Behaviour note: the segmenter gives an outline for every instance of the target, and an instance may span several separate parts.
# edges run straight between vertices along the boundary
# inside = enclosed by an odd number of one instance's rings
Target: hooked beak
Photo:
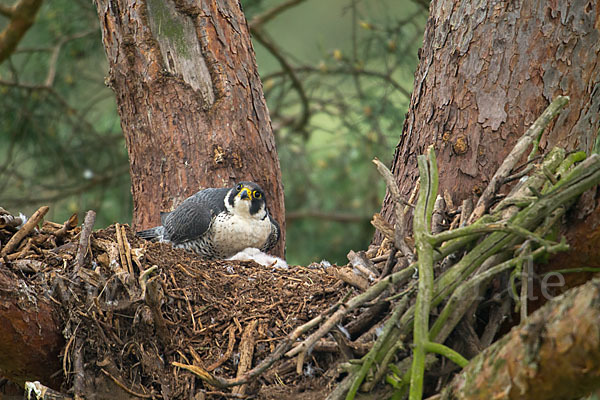
[[[251,200],[252,197],[251,194],[250,190],[248,188],[244,188],[239,192],[240,199],[245,200]]]

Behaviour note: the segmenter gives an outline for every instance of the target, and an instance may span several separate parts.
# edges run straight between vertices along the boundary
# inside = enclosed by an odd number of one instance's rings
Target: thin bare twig
[[[286,225],[295,221],[295,220],[309,218],[315,218],[321,220],[325,220],[345,223],[368,222],[370,219],[370,217],[366,215],[359,215],[351,213],[345,213],[327,212],[311,210],[297,210],[286,213]]]
[[[152,398],[153,396],[149,394],[143,394],[135,392],[127,387],[126,385],[107,371],[101,367],[101,371],[107,376],[117,385],[126,392],[136,397],[143,398]]]
[[[75,275],[79,269],[83,268],[84,260],[89,244],[89,239],[92,232],[93,227],[95,220],[96,214],[94,210],[89,210],[86,214],[84,221],[83,227],[80,234],[80,239],[77,252],[76,259],[76,266],[74,272]]]
[[[274,18],[288,9],[301,3],[306,0],[289,0],[286,2],[284,2],[266,11],[261,14],[254,16],[250,22],[249,20],[249,26],[251,30],[257,29]]]
[[[391,172],[382,162],[376,158],[372,161],[376,165],[377,169],[384,179],[389,192],[391,195],[394,202],[394,209],[396,216],[396,223],[394,229],[394,246],[403,253],[406,258],[410,264],[415,258],[411,248],[407,245],[404,239],[404,222],[403,224],[404,214],[401,209],[400,204],[404,204],[405,208],[413,206],[402,197],[393,175]]]
[[[294,70],[297,74],[312,73],[323,75],[343,75],[354,74],[368,76],[380,79],[390,84],[395,89],[408,98],[410,98],[411,94],[409,90],[406,89],[397,81],[391,76],[382,72],[361,67],[355,67],[345,66],[334,68],[319,68],[305,65],[303,66],[295,67]],[[285,71],[278,71],[264,76],[263,79],[265,81],[285,75]]]
[[[259,42],[275,57],[282,67],[287,73],[290,78],[292,85],[299,95],[302,110],[300,119],[295,123],[294,130],[303,131],[310,117],[310,113],[309,100],[302,84],[293,68],[283,55],[281,50],[270,40],[266,38],[261,29],[256,28],[251,30],[255,39]]]
[[[50,208],[47,206],[43,206],[38,209],[17,233],[14,234],[4,247],[0,253],[0,257],[3,257],[10,253],[21,241],[21,240],[31,232],[43,218]]]

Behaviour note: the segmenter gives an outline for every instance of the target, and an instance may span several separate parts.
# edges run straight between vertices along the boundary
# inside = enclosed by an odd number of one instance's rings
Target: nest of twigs
[[[358,313],[350,313],[333,335],[316,342],[302,372],[297,375],[295,363],[288,360],[276,360],[267,372],[237,390],[227,391],[206,383],[195,374],[177,365],[197,366],[203,371],[231,379],[242,375],[271,354],[279,342],[287,338],[296,328],[334,308],[342,301],[358,293],[390,263],[389,243],[368,252],[349,253],[361,272],[350,265],[340,267],[324,262],[302,267],[277,268],[260,265],[252,261],[207,261],[185,250],[174,249],[168,244],[147,242],[136,237],[127,225],[114,225],[102,230],[80,229],[76,214],[63,224],[42,220],[48,209],[43,207],[22,227],[24,220],[0,208],[0,243],[4,243],[3,264],[20,279],[25,278],[31,292],[50,297],[57,306],[66,345],[61,355],[64,379],[62,389],[64,393],[93,393],[100,398],[121,392],[126,396],[140,397],[189,398],[200,392],[209,398],[256,396],[268,399],[291,394],[322,398],[336,372],[338,360],[361,357],[368,351],[373,334],[363,335],[385,315],[387,303],[381,304],[358,319]]]

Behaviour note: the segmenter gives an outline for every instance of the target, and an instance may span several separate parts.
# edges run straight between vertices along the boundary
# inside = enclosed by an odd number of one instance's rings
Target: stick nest
[[[293,267],[282,269],[262,266],[251,261],[208,261],[164,243],[151,243],[137,238],[128,226],[115,225],[92,233],[82,267],[77,266],[77,249],[81,233],[75,218],[68,226],[45,222],[40,230],[35,226],[11,254],[4,256],[5,265],[21,278],[26,277],[28,285],[39,296],[48,296],[57,304],[66,344],[63,354],[64,392],[95,392],[99,398],[120,393],[126,397],[199,398],[244,397],[244,393],[252,393],[261,398],[275,398],[286,393],[320,387],[323,383],[317,376],[337,358],[335,349],[315,352],[307,364],[305,374],[297,375],[293,367],[281,361],[268,373],[244,387],[243,391],[224,392],[203,382],[194,374],[175,366],[173,362],[194,366],[226,378],[232,378],[247,369],[270,354],[278,342],[298,326],[317,316],[338,302],[350,290],[337,278],[336,266]],[[7,243],[17,231],[16,226],[0,225],[0,243]]]

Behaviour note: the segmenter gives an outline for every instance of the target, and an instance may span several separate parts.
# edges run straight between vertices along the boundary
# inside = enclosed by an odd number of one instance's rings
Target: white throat
[[[257,213],[253,215],[250,213],[251,201],[247,199],[241,199],[239,195],[235,196],[233,202],[233,207],[229,200],[230,196],[233,196],[233,189],[231,189],[225,198],[224,202],[225,206],[229,213],[241,217],[241,218],[256,219],[260,220],[264,219],[266,215],[266,211],[264,203],[261,206],[261,207]]]

